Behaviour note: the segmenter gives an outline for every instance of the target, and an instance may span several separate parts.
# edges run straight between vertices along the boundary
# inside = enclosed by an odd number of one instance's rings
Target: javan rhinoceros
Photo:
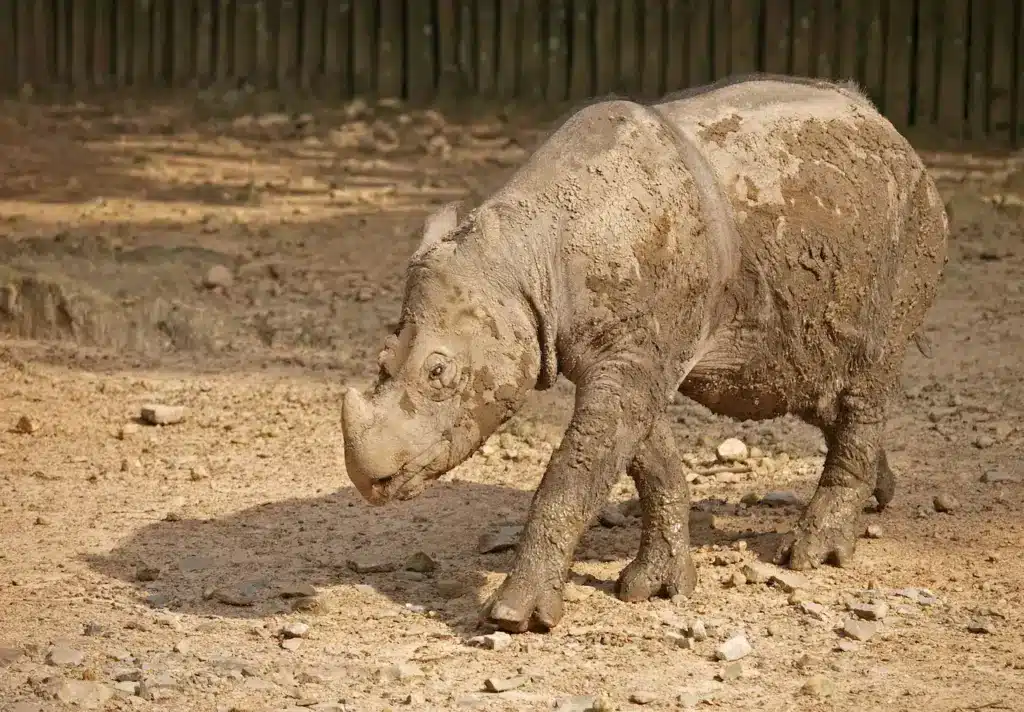
[[[628,602],[692,592],[697,577],[688,547],[689,492],[666,412],[676,390],[721,415],[758,421],[792,413],[821,429],[829,447],[816,492],[776,560],[798,570],[849,561],[855,549],[859,512],[873,494],[883,508],[895,492],[882,434],[908,344],[923,346],[919,332],[945,265],[948,223],[937,189],[911,145],[855,86],[759,74],[720,82],[653,105],[607,99],[579,109],[549,136],[506,184],[461,218],[450,204],[427,219],[420,246],[410,259],[400,325],[379,356],[380,375],[370,394],[348,389],[343,404],[344,454],[348,476],[365,499],[375,504],[416,496],[426,484],[462,462],[525,402],[529,390],[549,388],[561,373],[576,385],[574,414],[534,496],[511,571],[487,604],[486,617],[507,631],[548,630],[562,615],[562,590],[578,541],[624,470],[634,479],[643,513],[640,551],[618,576],[617,595]]]

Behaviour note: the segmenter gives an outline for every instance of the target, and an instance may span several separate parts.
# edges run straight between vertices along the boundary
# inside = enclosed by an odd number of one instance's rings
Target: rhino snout
[[[342,415],[343,444],[346,473],[361,496],[372,504],[381,505],[387,502],[383,485],[402,467],[397,452],[384,446],[383,439],[374,436],[374,419],[372,407],[355,388],[349,388],[343,398]]]

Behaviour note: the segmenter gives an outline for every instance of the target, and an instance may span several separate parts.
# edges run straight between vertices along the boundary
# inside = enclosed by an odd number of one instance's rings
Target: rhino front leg
[[[882,487],[891,491],[878,493],[882,506],[888,503],[886,493],[890,497],[894,482],[887,464],[881,442],[883,436],[885,405],[880,399],[849,394],[842,396],[836,422],[825,433],[828,449],[822,474],[815,492],[796,529],[779,548],[776,558],[777,563],[788,563],[793,570],[807,570],[828,562],[842,568],[849,563],[855,552],[861,510],[878,485],[879,474],[884,466]]]
[[[695,588],[697,577],[689,546],[689,518],[690,502],[687,482],[673,434],[667,420],[662,415],[638,448],[627,470],[636,484],[643,517],[641,541],[637,557],[622,570],[616,585],[619,599],[630,602],[643,601],[655,596],[689,595]]]
[[[508,632],[524,632],[530,629],[546,631],[558,624],[563,614],[562,591],[580,538],[607,499],[614,482],[630,461],[640,440],[646,436],[659,404],[647,378],[627,366],[606,366],[577,384],[574,414],[558,449],[553,453],[542,481],[535,494],[510,573],[484,607],[486,618]]]

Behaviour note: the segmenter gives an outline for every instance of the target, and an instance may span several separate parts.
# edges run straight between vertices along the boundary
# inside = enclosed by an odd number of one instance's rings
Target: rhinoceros
[[[648,105],[612,97],[583,106],[556,128],[502,187],[464,214],[450,203],[428,217],[409,263],[400,324],[384,343],[373,391],[346,390],[341,408],[346,473],[365,500],[376,505],[417,496],[427,484],[461,463],[521,407],[531,390],[550,388],[560,374],[575,384],[574,413],[535,493],[509,574],[486,603],[484,617],[509,632],[550,630],[562,618],[562,590],[580,537],[599,512],[623,470],[634,480],[643,514],[639,551],[617,578],[616,595],[626,602],[693,593],[697,577],[689,550],[687,481],[666,411],[677,392],[719,414],[742,420],[765,420],[791,413],[822,430],[827,446],[823,472],[801,518],[776,553],[776,562],[796,570],[848,563],[855,552],[860,512],[873,496],[882,509],[895,493],[882,435],[909,344],[928,344],[921,330],[946,262],[948,219],[935,185],[913,147],[854,84],[759,74],[726,80]]]

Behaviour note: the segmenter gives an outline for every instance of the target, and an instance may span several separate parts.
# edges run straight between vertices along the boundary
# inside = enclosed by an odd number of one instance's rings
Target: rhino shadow
[[[489,590],[488,574],[505,574],[512,563],[514,551],[480,554],[479,536],[525,521],[533,491],[469,482],[437,482],[417,499],[380,508],[368,506],[351,487],[322,496],[269,501],[219,518],[160,520],[138,529],[107,554],[85,556],[86,563],[96,572],[134,585],[142,601],[151,608],[198,615],[257,620],[294,610],[282,587],[303,584],[319,590],[325,616],[348,616],[354,620],[432,613],[460,634],[479,632],[481,606]],[[608,528],[596,524],[585,533],[575,560],[615,562],[615,574],[635,555],[640,533],[639,519],[629,517],[624,525]],[[694,546],[731,541],[730,535],[712,530],[698,515],[691,525]],[[427,552],[436,565],[428,574],[405,570],[407,562],[418,552]],[[575,579],[613,596],[614,575],[607,580]],[[374,572],[356,572],[349,563],[354,562],[386,569]],[[400,605],[400,610],[380,605],[379,594]]]

